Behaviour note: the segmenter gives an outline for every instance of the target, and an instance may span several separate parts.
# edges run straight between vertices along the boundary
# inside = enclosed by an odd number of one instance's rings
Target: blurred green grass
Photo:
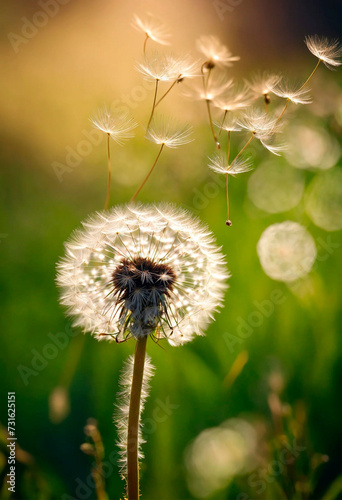
[[[341,309],[340,296],[341,249],[337,248],[324,260],[318,260],[310,276],[314,291],[301,300],[284,284],[272,281],[263,273],[256,254],[256,244],[263,230],[273,222],[291,219],[306,225],[313,236],[327,242],[328,234],[314,226],[305,214],[302,203],[290,212],[259,217],[246,208],[247,177],[233,180],[230,184],[233,227],[225,227],[225,196],[223,188],[217,189],[217,178],[206,170],[206,154],[212,150],[210,139],[202,139],[201,154],[197,159],[199,172],[180,182],[177,175],[193,160],[193,149],[167,152],[140,198],[144,202],[163,201],[177,202],[192,210],[210,226],[227,257],[231,277],[224,307],[208,330],[207,336],[182,347],[172,348],[164,342],[159,346],[150,341],[148,347],[156,372],[143,418],[153,419],[153,412],[170,401],[174,407],[162,422],[148,421],[141,487],[145,498],[169,500],[191,498],[186,482],[183,458],[186,447],[205,428],[218,425],[224,420],[241,415],[261,416],[271,423],[267,400],[267,378],[275,362],[280,366],[286,381],[283,398],[292,406],[302,400],[308,412],[307,431],[314,450],[329,455],[330,461],[321,467],[314,498],[320,498],[338,475],[341,463],[340,426],[341,334]],[[18,498],[76,498],[77,478],[85,483],[90,473],[90,460],[78,449],[84,440],[83,428],[88,417],[97,418],[108,458],[115,449],[116,436],[112,416],[119,375],[123,362],[133,350],[133,341],[121,344],[98,342],[89,335],[85,336],[81,355],[70,384],[71,411],[63,422],[54,425],[49,418],[48,397],[67,373],[80,345],[82,333],[78,333],[41,371],[29,377],[26,386],[18,371],[19,364],[32,368],[32,348],[41,353],[50,340],[48,334],[68,331],[70,324],[58,302],[58,292],[54,283],[56,262],[63,253],[63,243],[86,216],[103,205],[105,190],[105,164],[100,145],[98,166],[95,172],[89,160],[69,174],[59,183],[51,169],[35,167],[30,156],[14,157],[5,147],[6,167],[2,172],[0,230],[3,235],[0,246],[2,264],[0,268],[2,323],[0,346],[2,363],[1,406],[1,423],[6,425],[6,391],[15,391],[17,404],[17,434],[20,446],[35,458],[39,475],[46,485],[45,493],[35,491],[37,482],[28,483],[26,467],[20,468]],[[268,299],[275,289],[280,290],[285,298],[251,335],[232,348],[227,343],[227,334],[237,335],[240,318],[247,320],[256,307],[254,302]],[[249,360],[231,388],[225,387],[224,381],[238,353],[248,350]],[[117,466],[113,463],[113,471],[106,480],[110,498],[119,498],[123,493],[123,484],[119,477]],[[122,204],[128,200],[138,179],[131,188],[119,183],[114,173],[113,202]],[[239,492],[244,491],[239,481],[233,481],[228,490],[211,497],[217,499],[236,499]],[[138,142],[129,146],[132,157],[145,159],[144,144]],[[330,235],[334,244],[342,246],[341,231]],[[255,158],[255,167],[266,155],[261,151]],[[209,194],[198,204],[198,192]],[[204,130],[197,130],[200,139],[206,137]],[[143,176],[142,167],[136,175]],[[89,498],[96,498],[92,490]]]

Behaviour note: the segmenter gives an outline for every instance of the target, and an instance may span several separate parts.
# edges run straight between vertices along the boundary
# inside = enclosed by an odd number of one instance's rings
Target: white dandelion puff
[[[216,66],[223,67],[227,67],[231,66],[233,62],[240,60],[240,57],[236,56],[232,56],[232,54],[229,50],[225,45],[221,44],[220,40],[216,36],[208,35],[209,36],[204,35],[199,38],[196,43],[198,50],[205,56],[207,65],[206,63],[207,68]]]
[[[171,35],[160,20],[151,14],[146,14],[144,18],[139,17],[138,15],[134,15],[132,26],[139,31],[141,31],[149,38],[159,44],[164,45],[170,45],[169,39]]]
[[[308,231],[301,225],[292,221],[286,221],[269,226],[262,234],[257,245],[257,251],[261,265],[265,273],[271,278],[278,281],[292,282],[307,275],[311,270],[316,258],[317,252],[314,240]]]
[[[215,153],[215,154],[209,158],[209,165],[208,163],[209,168],[217,173],[228,174],[234,176],[238,174],[247,172],[251,170],[252,166],[249,160],[239,157],[234,160],[229,164],[227,162],[227,156],[224,152]]]
[[[312,100],[309,94],[310,90],[301,86],[297,85],[291,85],[289,82],[282,81],[276,85],[273,89],[273,93],[279,97],[286,99],[296,104],[308,104],[312,102]]]
[[[113,417],[118,433],[118,440],[117,444],[120,450],[120,459],[119,457],[120,473],[124,479],[127,475],[127,448],[128,426],[130,399],[132,385],[134,364],[134,356],[129,356],[122,370],[119,382],[120,391],[118,394],[118,401],[115,405],[114,417]],[[151,362],[151,358],[147,355],[145,359],[141,395],[140,399],[139,416],[138,443],[138,457],[139,463],[144,457],[141,446],[145,442],[142,436],[142,430],[141,415],[145,405],[146,400],[149,394],[150,387],[149,383],[154,374],[155,368]]]
[[[132,130],[138,126],[134,119],[130,116],[128,112],[122,114],[116,113],[112,113],[105,105],[103,108],[99,109],[97,114],[89,118],[92,123],[94,127],[108,135],[116,142],[121,145],[126,141],[135,136]]]
[[[329,40],[328,38],[315,35],[313,36],[307,36],[305,39],[305,43],[310,52],[321,61],[330,69],[333,69],[341,65],[342,48],[338,40]]]
[[[75,232],[65,246],[66,250],[65,256],[58,265],[57,283],[62,288],[61,303],[67,307],[69,315],[74,317],[74,324],[91,333],[97,338],[121,341],[133,336],[137,339],[153,334],[157,338],[166,337],[171,345],[179,345],[191,340],[195,334],[202,335],[222,301],[228,275],[225,266],[224,258],[215,244],[212,234],[187,212],[168,205],[156,205],[146,206],[133,204],[116,207],[108,211],[97,213],[85,221],[82,229]]]
[[[192,127],[187,125],[181,127],[174,123],[169,120],[164,119],[162,120],[156,120],[152,122],[146,134],[146,139],[159,145],[164,145],[170,148],[175,148],[193,141],[191,137],[192,131]]]

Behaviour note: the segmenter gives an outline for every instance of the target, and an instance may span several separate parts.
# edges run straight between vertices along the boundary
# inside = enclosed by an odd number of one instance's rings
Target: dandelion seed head
[[[148,130],[146,135],[146,139],[159,145],[164,145],[170,148],[175,148],[193,141],[191,137],[192,131],[192,127],[187,125],[181,127],[175,123],[169,120],[163,119],[159,119],[152,122]]]
[[[231,164],[227,164],[227,155],[223,152],[216,153],[209,158],[209,168],[215,172],[223,174],[228,174],[234,176],[238,174],[247,172],[251,170],[252,166],[250,161],[241,157],[236,158]]]
[[[305,39],[305,43],[307,47],[312,54],[323,62],[328,69],[334,69],[342,64],[341,59],[342,52],[342,48],[338,40],[329,40],[328,38],[316,35],[312,36],[307,36]]]
[[[261,265],[265,273],[271,278],[278,281],[292,282],[307,275],[311,270],[316,258],[317,252],[314,240],[308,231],[301,225],[292,221],[285,221],[281,223],[271,225],[264,231],[259,240],[257,246],[257,251]]]
[[[112,113],[105,105],[103,108],[99,109],[98,113],[90,118],[90,120],[95,128],[109,135],[116,142],[121,145],[126,141],[133,137],[134,137],[133,129],[137,127],[137,124],[129,114],[128,112],[122,114],[116,113]]]
[[[204,35],[199,38],[196,43],[198,49],[205,57],[207,61],[208,67],[218,66],[221,67],[228,67],[232,65],[232,63],[237,61],[241,58],[237,56],[233,56],[229,50],[225,45],[221,44],[220,40],[215,36],[210,35],[208,36]]]
[[[160,20],[156,17],[151,14],[147,14],[142,18],[135,14],[132,22],[132,26],[139,31],[141,31],[152,40],[162,45],[170,45],[169,39],[171,35]]]
[[[202,335],[222,301],[228,275],[225,269],[224,258],[215,244],[211,233],[186,212],[167,205],[128,205],[114,208],[109,211],[97,213],[83,223],[83,229],[74,233],[66,246],[66,256],[59,262],[57,282],[62,289],[61,303],[68,307],[68,313],[74,317],[74,326],[79,326],[99,339],[120,340],[132,337],[139,338],[153,333],[156,338],[166,337],[171,345],[180,345],[192,339],[194,335]]]

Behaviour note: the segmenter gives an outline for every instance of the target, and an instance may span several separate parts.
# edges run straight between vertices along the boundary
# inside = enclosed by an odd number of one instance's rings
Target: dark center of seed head
[[[169,265],[162,263],[157,263],[147,258],[137,257],[132,259],[124,258],[116,268],[113,273],[112,280],[114,291],[123,300],[131,298],[133,294],[139,291],[144,292],[148,295],[148,292],[157,292],[161,295],[163,294],[168,296],[172,290],[176,279],[176,275],[173,269]]]

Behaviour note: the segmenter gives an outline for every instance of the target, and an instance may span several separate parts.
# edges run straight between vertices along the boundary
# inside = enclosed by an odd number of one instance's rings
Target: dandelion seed
[[[266,113],[262,111],[255,108],[253,108],[244,112],[238,122],[241,127],[247,130],[254,134],[256,138],[265,140],[272,136],[280,127],[276,127],[277,119],[270,116]]]
[[[144,58],[144,62],[137,65],[137,69],[143,74],[146,80],[151,81],[158,81],[165,82],[172,81],[179,77],[182,61],[181,59],[177,59],[173,56],[166,54],[161,54],[154,52],[153,53],[145,56]],[[184,60],[183,63],[184,66]]]
[[[186,97],[193,98],[197,100],[202,100],[211,102],[215,100],[219,97],[223,95],[226,90],[233,84],[233,80],[227,78],[226,74],[221,74],[218,76],[214,75],[214,77],[209,80],[208,85],[204,88],[202,84],[196,82],[189,86],[184,87],[183,93]]]
[[[289,83],[282,81],[276,85],[273,89],[273,93],[279,97],[287,99],[292,102],[296,104],[308,104],[312,102],[312,100],[309,94],[309,89],[305,88],[302,86],[297,86],[297,89],[294,85],[291,89],[291,85]]]
[[[253,77],[251,81],[245,80],[246,84],[255,95],[257,97],[263,96],[265,104],[270,104],[271,99],[269,94],[273,93],[273,90],[280,81],[282,77],[278,74],[272,74],[266,72],[257,74]]]
[[[238,174],[247,172],[251,170],[252,166],[250,160],[246,159],[240,157],[228,164],[228,160],[226,154],[222,152],[215,154],[209,158],[209,168],[217,173],[228,174],[234,176]]]
[[[176,125],[168,120],[164,119],[163,120],[159,120],[152,123],[146,135],[146,139],[156,144],[163,145],[170,148],[175,148],[193,141],[190,137],[192,133],[192,127],[186,125],[180,128]]]
[[[341,59],[342,52],[342,48],[338,40],[332,40],[332,41],[325,37],[315,36],[307,36],[305,39],[305,43],[310,52],[321,61],[323,62],[328,69],[334,69],[342,64]]]
[[[138,126],[137,124],[129,114],[128,112],[121,114],[117,113],[113,113],[105,106],[98,111],[97,115],[90,117],[90,121],[92,122],[94,127],[108,135],[116,142],[121,145],[126,141],[134,136],[132,130]]]
[[[237,61],[241,58],[237,56],[233,56],[229,50],[225,45],[221,44],[220,40],[215,36],[202,36],[196,41],[197,48],[206,58],[205,68],[210,69],[215,66],[224,67],[228,67],[232,65],[232,63]]]
[[[242,130],[241,126],[239,126],[237,122],[238,118],[230,113],[228,114],[225,113],[223,120],[220,122],[214,122],[215,127],[216,126],[222,130],[229,132],[238,132]]]
[[[66,256],[59,262],[57,282],[62,289],[61,303],[67,306],[69,314],[74,317],[74,326],[79,326],[99,339],[105,338],[120,341],[132,336],[139,340],[151,334],[158,338],[166,337],[171,345],[179,345],[191,340],[195,334],[202,335],[214,312],[222,302],[227,275],[223,256],[219,251],[210,232],[186,212],[167,205],[130,205],[113,208],[109,211],[97,213],[83,223],[83,229],[74,233],[66,246]]]
[[[234,111],[243,109],[251,105],[252,101],[252,97],[248,88],[245,87],[241,89],[235,86],[232,86],[222,95],[217,98],[214,102],[215,106],[226,112],[230,111]]]
[[[168,39],[172,36],[170,34],[168,31],[158,18],[150,14],[146,14],[145,18],[142,18],[134,14],[134,18],[132,22],[132,26],[139,31],[142,31],[146,36],[145,45],[148,38],[162,45],[168,45],[170,44]]]
[[[274,280],[287,282],[291,282],[303,277],[309,273],[315,261],[317,253],[315,244],[313,239],[309,232],[302,226],[296,222],[288,221],[269,226],[263,233],[257,245],[257,250],[261,265],[265,273]]]
[[[97,112],[99,113],[89,119],[93,124],[93,126],[107,135],[107,154],[108,172],[107,191],[104,209],[108,209],[110,201],[111,175],[110,139],[111,138],[120,145],[122,145],[129,139],[134,136],[133,129],[137,127],[137,123],[130,117],[129,113],[119,114],[118,113],[114,114],[105,106]]]

